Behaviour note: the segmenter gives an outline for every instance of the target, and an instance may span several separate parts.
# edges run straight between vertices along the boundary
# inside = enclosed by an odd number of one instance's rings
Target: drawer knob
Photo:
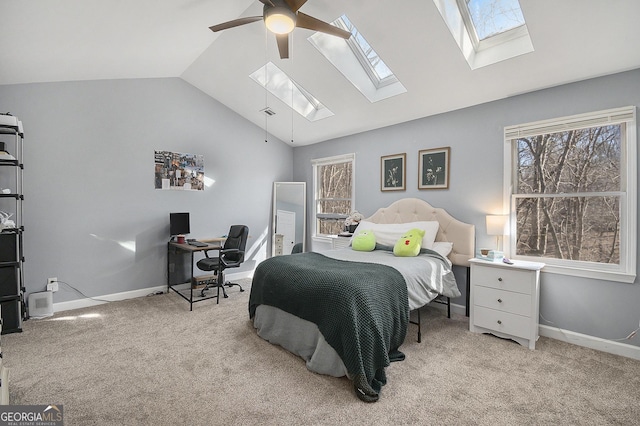
[[[502,299],[499,298],[497,301],[499,302],[497,303],[502,303]]]
[[[502,321],[500,320],[497,321],[498,324],[502,324]]]
[[[502,282],[503,280],[500,276],[498,279],[499,282]]]

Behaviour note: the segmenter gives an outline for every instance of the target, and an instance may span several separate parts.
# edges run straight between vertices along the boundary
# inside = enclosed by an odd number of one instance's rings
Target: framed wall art
[[[405,165],[406,161],[406,153],[398,154],[383,156],[381,158],[381,191],[401,191],[406,190],[406,169]]]
[[[448,189],[449,185],[450,147],[442,147],[442,148],[419,150],[419,172],[418,189]]]
[[[169,152],[171,151],[154,151],[155,163],[155,189],[162,190],[181,190],[200,191],[204,190],[204,159],[203,155]]]

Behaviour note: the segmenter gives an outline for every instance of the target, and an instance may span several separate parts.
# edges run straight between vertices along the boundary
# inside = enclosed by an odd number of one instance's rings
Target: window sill
[[[548,273],[578,277],[600,280],[633,284],[636,278],[636,274],[627,273],[615,271],[607,271],[582,268],[553,265],[544,262],[548,259],[540,258],[522,258],[523,260],[536,261],[546,263],[546,266],[540,271],[543,273]],[[514,259],[518,259],[516,256]]]
[[[336,238],[338,236],[320,235],[313,235],[312,238],[313,241],[317,242],[321,242],[331,244],[331,243],[335,237]]]

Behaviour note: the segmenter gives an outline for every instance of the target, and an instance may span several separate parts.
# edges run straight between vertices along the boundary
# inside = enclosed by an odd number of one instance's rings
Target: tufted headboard
[[[394,202],[387,207],[378,209],[373,215],[365,219],[371,222],[385,224],[390,224],[420,221],[437,221],[440,225],[435,241],[452,242],[454,247],[448,257],[454,265],[469,267],[469,260],[475,256],[475,229],[474,225],[464,223],[454,218],[443,209],[434,207],[421,199],[413,198],[406,198]]]

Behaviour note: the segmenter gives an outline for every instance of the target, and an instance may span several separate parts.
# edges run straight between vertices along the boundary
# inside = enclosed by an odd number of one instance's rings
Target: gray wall
[[[168,240],[168,214],[175,211],[191,212],[191,238],[217,237],[227,233],[230,225],[242,222],[250,227],[249,259],[241,271],[248,271],[266,255],[266,237],[270,219],[273,181],[290,181],[292,177],[292,149],[274,138],[265,144],[263,131],[181,79],[173,78],[52,83],[0,86],[0,111],[13,113],[23,121],[25,132],[25,237],[25,280],[27,293],[45,290],[47,277],[55,277],[77,288],[90,297],[166,285],[166,244]],[[206,176],[216,181],[203,192],[154,190],[154,150],[165,150],[204,155]],[[54,295],[54,303],[77,299],[79,295],[60,284],[60,291]]]
[[[640,69],[624,73],[556,87],[402,124],[308,146],[294,148],[294,179],[307,182],[310,189],[313,185],[311,159],[355,152],[356,208],[366,216],[400,198],[415,197],[423,199],[435,206],[444,208],[458,219],[476,225],[476,246],[495,246],[494,237],[486,236],[485,215],[500,212],[502,205],[503,170],[503,130],[505,126],[618,107],[640,104]],[[586,279],[543,273],[541,280],[540,323],[606,339],[624,338],[637,327],[640,319],[640,285],[630,284]],[[418,150],[451,146],[450,188],[446,190],[417,190]],[[407,152],[407,190],[403,192],[381,192],[379,178],[380,156]],[[311,194],[308,203],[308,222],[313,230],[313,200]],[[461,289],[464,294],[463,273],[456,271]],[[625,342],[640,347],[640,338]]]

